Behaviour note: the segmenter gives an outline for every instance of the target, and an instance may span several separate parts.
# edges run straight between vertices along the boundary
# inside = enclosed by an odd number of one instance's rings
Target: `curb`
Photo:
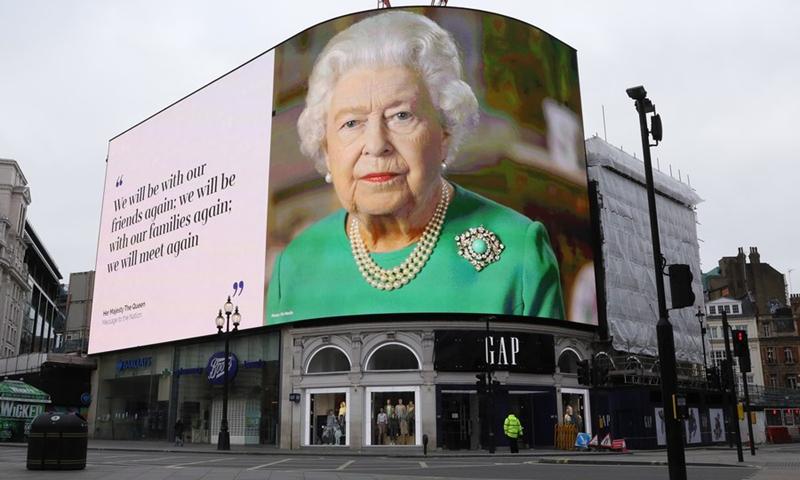
[[[557,459],[543,458],[537,462],[541,464],[566,464],[599,465],[630,465],[653,466],[667,466],[670,464],[666,461],[645,461],[631,460],[609,461],[582,459],[573,459],[561,458]],[[759,468],[755,465],[745,464],[712,463],[714,462],[687,462],[686,467],[715,467],[744,468]]]
[[[452,453],[430,452],[427,456],[420,452],[412,451],[405,453],[398,453],[379,450],[335,451],[310,449],[290,450],[261,450],[257,451],[237,450],[222,451],[218,450],[146,447],[114,446],[96,446],[88,445],[88,451],[120,451],[158,453],[210,454],[259,456],[314,456],[369,457],[415,458],[525,458],[534,461],[539,459],[548,461],[543,463],[560,463],[555,460],[568,461],[562,457],[604,457],[633,454],[629,452],[544,452],[538,453],[534,450],[527,453],[520,453],[500,452],[493,454],[484,451],[459,453]],[[0,448],[28,448],[26,443],[0,443]],[[585,461],[593,463],[613,463],[613,461],[592,461],[587,458]],[[560,457],[555,459],[547,457]]]

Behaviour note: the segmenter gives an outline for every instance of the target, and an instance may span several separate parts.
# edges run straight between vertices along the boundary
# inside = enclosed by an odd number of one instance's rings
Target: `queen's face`
[[[415,72],[405,67],[398,67],[358,68],[345,73],[338,81],[333,90],[326,125],[326,141],[327,163],[338,198],[344,207],[351,213],[380,216],[408,217],[437,203],[440,183],[440,170],[447,148],[448,136],[441,124],[426,87]]]

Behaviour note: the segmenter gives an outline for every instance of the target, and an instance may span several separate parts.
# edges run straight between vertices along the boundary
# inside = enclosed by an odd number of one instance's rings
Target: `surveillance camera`
[[[637,100],[642,100],[647,97],[647,93],[643,86],[639,86],[633,87],[626,89],[626,94],[632,99]]]

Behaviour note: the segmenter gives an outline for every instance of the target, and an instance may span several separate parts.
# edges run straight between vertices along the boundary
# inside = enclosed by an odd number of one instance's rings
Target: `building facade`
[[[28,283],[28,277],[24,262],[27,245],[25,239],[25,224],[26,212],[31,200],[30,190],[27,185],[27,181],[16,161],[8,159],[0,159],[0,358],[16,356],[19,352],[20,343],[27,343],[28,338],[23,339],[23,320],[26,316],[26,299],[32,290]]]

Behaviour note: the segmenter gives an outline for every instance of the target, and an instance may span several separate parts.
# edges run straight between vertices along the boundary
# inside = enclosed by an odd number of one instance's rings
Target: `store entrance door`
[[[516,412],[521,425],[523,429],[523,434],[519,441],[521,448],[532,448],[534,444],[534,404],[535,394],[531,393],[511,393],[509,396],[509,411]]]
[[[466,393],[442,393],[443,417],[443,423],[444,447],[449,450],[470,449],[473,443],[477,444],[477,438],[478,432],[472,426],[476,424],[473,421],[473,416],[477,416],[477,395]],[[476,404],[471,409],[471,402]],[[470,414],[474,411],[474,415]]]

